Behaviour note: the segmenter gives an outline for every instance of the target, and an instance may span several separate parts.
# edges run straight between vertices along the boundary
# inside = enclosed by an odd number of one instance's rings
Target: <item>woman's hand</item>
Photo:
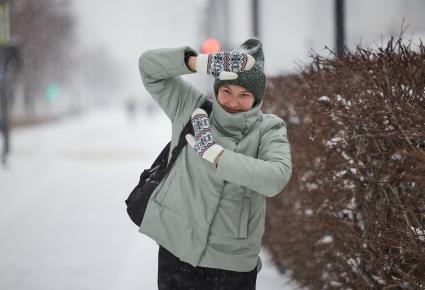
[[[218,160],[220,156],[224,149],[214,141],[211,130],[209,122],[209,118],[207,114],[203,109],[197,108],[192,114],[192,124],[194,131],[195,136],[188,134],[186,135],[186,139],[189,145],[196,150],[201,157],[206,160],[212,163],[217,165]]]
[[[197,56],[190,56],[187,62],[187,65],[189,69],[195,72],[197,71],[196,66]]]
[[[230,80],[235,79],[238,77],[237,73],[249,70],[253,67],[255,63],[255,59],[250,55],[245,53],[221,51],[216,53],[210,54],[201,54],[196,57],[190,57],[188,62],[193,62],[190,64],[188,64],[189,68],[194,65],[195,67],[195,71],[202,73],[206,73],[211,75],[222,80]],[[195,66],[193,63],[195,61]]]

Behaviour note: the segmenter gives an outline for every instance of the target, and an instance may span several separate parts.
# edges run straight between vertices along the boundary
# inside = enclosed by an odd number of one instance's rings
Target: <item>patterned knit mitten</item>
[[[215,143],[212,135],[210,126],[209,122],[209,118],[207,114],[203,109],[197,108],[192,114],[192,118],[191,118],[195,136],[188,134],[185,136],[187,141],[190,146],[196,150],[201,157],[210,162],[216,164],[216,159],[223,151],[223,147]]]
[[[237,73],[244,71],[250,70],[255,63],[255,59],[250,55],[245,53],[221,51],[216,53],[210,54],[201,54],[197,56],[196,64],[196,68],[197,72],[210,74],[211,75],[222,80],[230,80],[235,79],[238,77]]]

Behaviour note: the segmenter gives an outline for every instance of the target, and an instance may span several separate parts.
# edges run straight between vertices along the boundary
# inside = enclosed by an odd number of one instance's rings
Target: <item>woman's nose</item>
[[[239,100],[238,102],[237,98],[233,98],[230,103],[229,106],[231,108],[238,108],[239,106]]]

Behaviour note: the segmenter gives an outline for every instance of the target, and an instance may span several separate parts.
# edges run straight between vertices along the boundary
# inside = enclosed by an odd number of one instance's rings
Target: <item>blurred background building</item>
[[[258,2],[259,25],[259,36],[263,41],[266,57],[266,70],[271,74],[293,72],[296,67],[294,60],[306,61],[310,51],[323,52],[325,45],[334,49],[334,6],[335,0],[320,0],[316,1],[304,0],[297,1],[285,0],[239,0],[229,1],[222,0],[218,1],[206,1],[206,20],[208,27],[207,33],[222,40],[230,47],[234,47],[253,34],[253,3]],[[346,44],[349,49],[354,49],[359,44],[380,44],[391,36],[396,36],[400,35],[403,19],[406,29],[405,38],[416,38],[425,36],[425,18],[423,14],[425,10],[425,1],[417,0],[360,0],[356,1],[345,1],[345,8]]]
[[[138,57],[142,51],[150,48],[189,45],[200,50],[203,41],[208,38],[216,38],[224,49],[232,49],[254,33],[253,18],[257,16],[257,34],[263,41],[266,58],[266,71],[270,74],[290,73],[295,71],[298,65],[307,62],[310,51],[325,53],[325,45],[334,49],[334,0],[301,0],[297,1],[285,0],[195,0],[165,1],[123,0],[119,1],[81,0],[66,1],[62,0],[10,0],[10,19],[11,39],[22,44],[23,58],[23,70],[14,86],[13,119],[42,119],[80,111],[112,102],[132,100],[148,102],[149,98],[141,83],[137,67]],[[407,28],[404,37],[416,39],[425,35],[425,0],[358,0],[345,2],[346,44],[349,49],[355,49],[357,44],[370,45],[379,44],[392,35],[399,36],[403,22]],[[190,76],[204,88],[209,87],[209,81],[196,76]]]

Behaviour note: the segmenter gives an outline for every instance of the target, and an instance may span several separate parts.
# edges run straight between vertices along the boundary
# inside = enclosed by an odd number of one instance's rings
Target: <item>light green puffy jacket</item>
[[[139,231],[154,239],[157,243],[166,248],[181,260],[194,266],[198,266],[245,272],[253,270],[260,261],[258,257],[265,225],[266,197],[271,197],[281,192],[289,180],[292,169],[290,151],[285,122],[273,114],[265,114],[260,111],[261,102],[249,111],[233,114],[226,112],[213,96],[213,108],[210,119],[212,133],[216,143],[222,145],[224,150],[217,167],[199,156],[196,151],[189,146],[184,147],[171,170],[154,191],[149,201],[145,215]],[[184,52],[193,51],[189,46],[179,48],[150,50],[142,54],[139,61],[140,72],[145,87],[172,122],[172,149],[177,143],[182,129],[191,117],[192,112],[206,100],[206,95],[182,79],[180,75],[194,73],[186,67],[184,60]]]

